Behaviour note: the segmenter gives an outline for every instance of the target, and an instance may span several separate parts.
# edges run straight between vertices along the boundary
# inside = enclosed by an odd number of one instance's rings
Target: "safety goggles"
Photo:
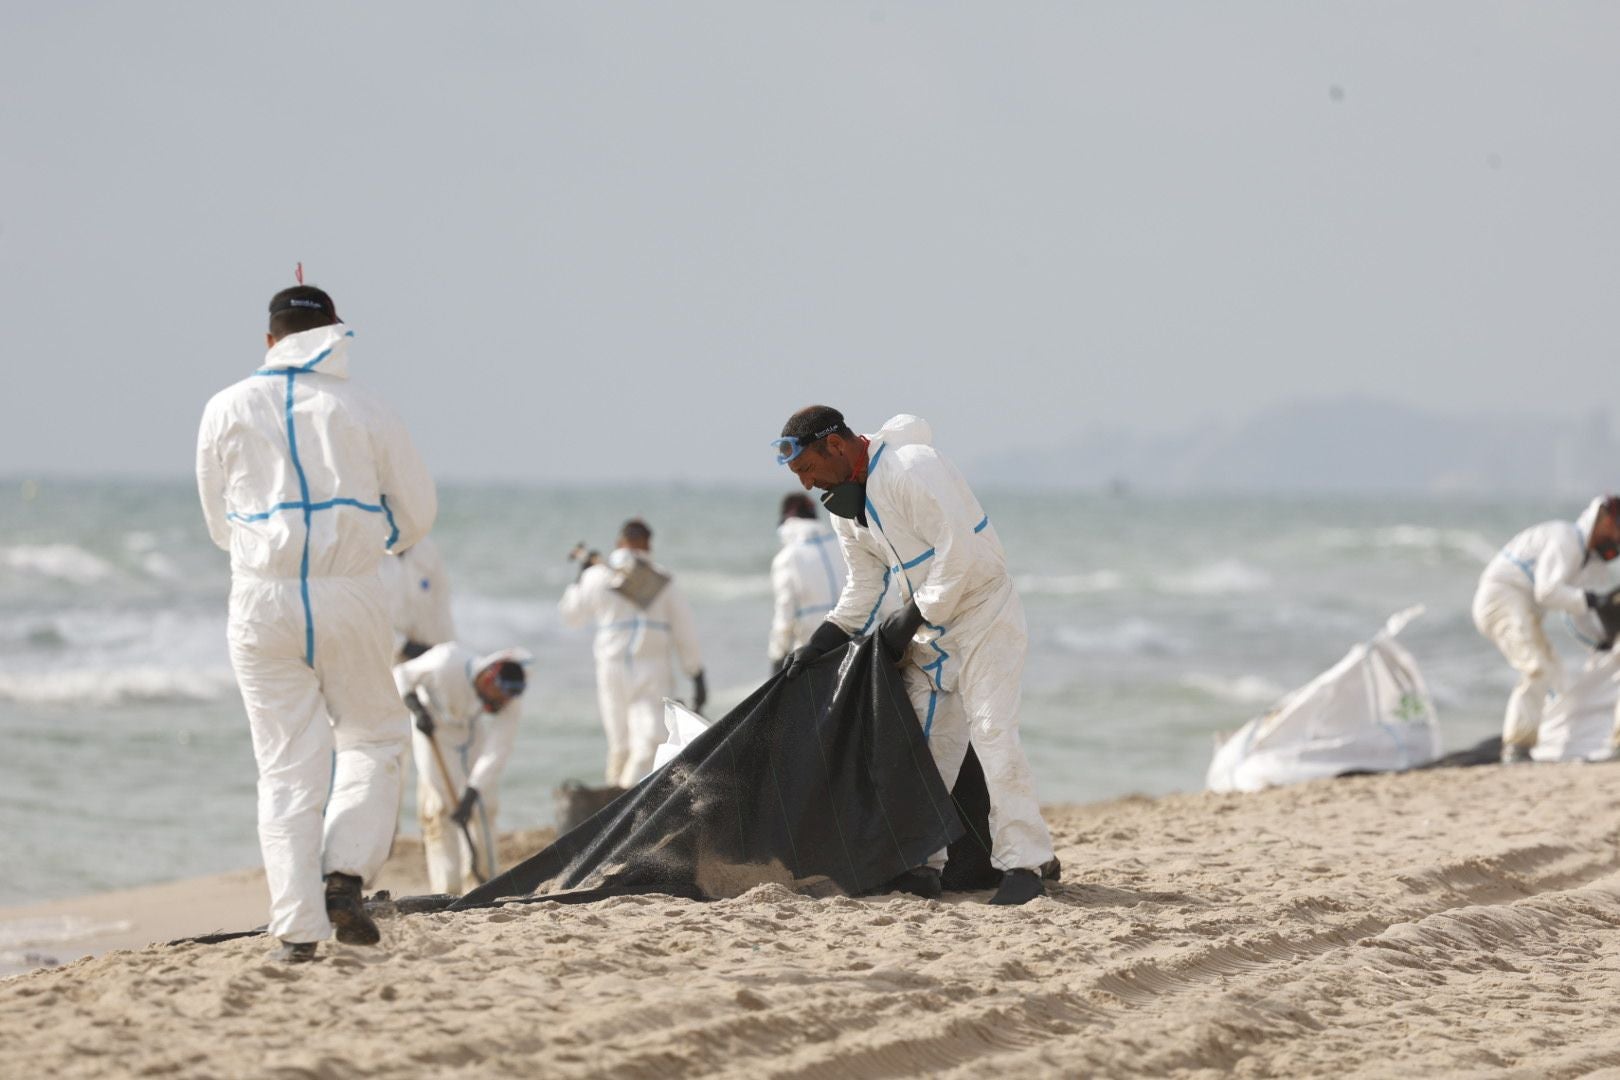
[[[838,425],[833,425],[811,435],[803,437],[783,436],[773,440],[771,444],[777,452],[777,463],[783,466],[793,461],[810,446],[838,430]]]

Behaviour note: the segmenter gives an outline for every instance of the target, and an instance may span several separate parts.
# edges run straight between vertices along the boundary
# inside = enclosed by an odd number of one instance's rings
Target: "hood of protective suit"
[[[273,371],[294,369],[312,371],[340,378],[346,378],[348,374],[348,344],[354,332],[340,323],[292,334],[280,339],[268,352],[260,371]]]
[[[778,526],[777,535],[784,546],[807,541],[830,532],[830,527],[818,519],[796,518],[787,518]]]
[[[1582,538],[1583,546],[1590,542],[1597,517],[1604,502],[1604,496],[1600,496],[1593,499],[1576,520],[1576,526]]]
[[[897,447],[908,445],[932,445],[932,434],[930,425],[924,419],[908,414],[898,414],[887,421],[878,431],[869,437],[874,443],[881,442],[887,445]]]
[[[478,657],[471,662],[471,671],[475,674],[481,672],[494,665],[509,661],[517,663],[527,669],[534,663],[534,655],[527,650],[520,648],[508,648]]]

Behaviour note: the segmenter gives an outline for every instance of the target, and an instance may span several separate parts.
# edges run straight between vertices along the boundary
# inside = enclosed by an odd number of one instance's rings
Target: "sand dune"
[[[805,899],[773,884],[713,905],[640,896],[575,907],[545,903],[389,920],[381,950],[333,948],[325,963],[293,970],[266,963],[263,940],[116,953],[0,982],[0,1036],[15,1075],[521,1076],[885,1077],[907,1075],[1470,1075],[1574,1076],[1620,1065],[1620,768],[1597,766],[1491,768],[1327,782],[1249,796],[1190,795],[1051,810],[1067,882],[1022,911],[904,899]]]

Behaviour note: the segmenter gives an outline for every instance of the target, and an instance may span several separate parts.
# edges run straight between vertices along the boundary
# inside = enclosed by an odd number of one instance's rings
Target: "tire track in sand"
[[[1384,911],[1334,920],[1290,932],[1285,916],[1271,929],[1237,935],[1202,949],[1183,940],[1164,940],[1132,947],[1151,955],[1129,963],[1082,975],[1063,990],[1018,994],[993,985],[971,993],[943,994],[933,988],[860,993],[842,1007],[819,1009],[808,1031],[800,1007],[784,1008],[780,1017],[721,1018],[679,1036],[727,1049],[694,1071],[718,1070],[724,1075],[764,1075],[793,1080],[877,1079],[987,1065],[993,1058],[1010,1057],[1030,1063],[1042,1059],[1041,1049],[1087,1039],[1114,1026],[1123,1013],[1149,1013],[1189,994],[1230,991],[1229,984],[1259,982],[1287,968],[1363,944],[1394,927],[1465,908],[1508,904],[1585,885],[1620,870],[1613,846],[1601,850],[1541,842],[1492,856],[1471,856],[1392,875],[1406,889],[1409,901]],[[641,1060],[624,1061],[608,1075],[631,1078],[687,1074],[666,1051]],[[784,1044],[777,1022],[814,1036],[795,1050]],[[771,1045],[771,1058],[737,1061],[738,1046]],[[1203,1046],[1204,1065],[1218,1065],[1218,1052]],[[882,1029],[905,1029],[905,1035],[885,1036]],[[682,1064],[698,1064],[681,1053]],[[777,1037],[759,1038],[769,1028]]]

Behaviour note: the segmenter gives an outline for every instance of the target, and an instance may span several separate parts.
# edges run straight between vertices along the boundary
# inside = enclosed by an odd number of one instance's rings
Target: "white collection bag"
[[[1613,650],[1592,652],[1581,672],[1573,678],[1560,694],[1553,695],[1547,704],[1531,756],[1536,762],[1559,762],[1609,759],[1617,703],[1620,699],[1620,645]]]
[[[674,699],[664,698],[663,702],[665,710],[666,741],[655,750],[654,770],[661,768],[676,757],[685,746],[707,730],[710,722]]]
[[[1423,608],[1419,605],[1395,614],[1371,640],[1353,647],[1339,663],[1302,688],[1286,696],[1270,713],[1250,721],[1230,737],[1219,741],[1205,781],[1210,791],[1249,791],[1333,776],[1350,770],[1397,771],[1430,762],[1440,755],[1441,741],[1434,706],[1413,657],[1393,639]]]

